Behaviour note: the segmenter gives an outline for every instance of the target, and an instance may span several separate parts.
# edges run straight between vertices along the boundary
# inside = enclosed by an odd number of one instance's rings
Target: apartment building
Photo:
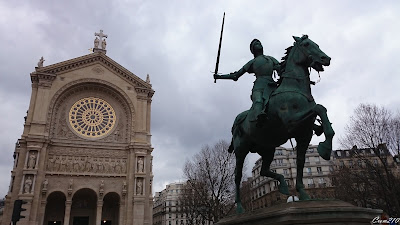
[[[303,175],[303,182],[307,191],[312,198],[329,198],[333,196],[333,189],[331,181],[329,177],[330,172],[334,169],[332,160],[328,162],[320,157],[317,151],[317,145],[310,145],[306,153],[306,157]],[[252,170],[251,196],[252,202],[252,210],[267,207],[282,202],[286,202],[287,196],[279,193],[278,188],[279,182],[271,178],[260,176],[262,160],[260,157],[256,162]],[[270,169],[277,173],[282,174],[285,178],[286,183],[288,184],[291,195],[297,195],[295,188],[297,174],[296,153],[292,148],[276,147],[274,160],[271,164]]]

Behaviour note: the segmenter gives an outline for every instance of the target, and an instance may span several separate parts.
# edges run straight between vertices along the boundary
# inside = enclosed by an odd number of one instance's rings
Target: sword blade
[[[224,23],[225,17],[225,13],[224,11],[222,24],[221,31],[219,45],[218,50],[216,64],[214,74],[218,74],[218,70],[219,64],[220,55],[222,40],[223,33]],[[216,83],[216,79],[214,79],[214,83]]]

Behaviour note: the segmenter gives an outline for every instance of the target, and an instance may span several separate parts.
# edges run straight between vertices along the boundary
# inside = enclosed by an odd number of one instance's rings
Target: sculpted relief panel
[[[95,174],[102,175],[125,175],[127,172],[127,155],[125,151],[121,150],[107,150],[89,149],[59,148],[55,148],[50,150],[47,162],[46,170],[50,173],[63,174],[78,174],[91,175]]]

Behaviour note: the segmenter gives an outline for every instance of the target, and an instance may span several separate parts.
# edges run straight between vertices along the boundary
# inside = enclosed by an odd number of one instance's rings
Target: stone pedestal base
[[[312,200],[308,201],[301,201],[286,203],[246,213],[227,217],[219,221],[216,225],[278,225],[310,225],[314,224],[331,225],[335,224],[352,225],[370,224],[374,217],[381,215],[382,210],[357,207],[345,202],[337,200]]]

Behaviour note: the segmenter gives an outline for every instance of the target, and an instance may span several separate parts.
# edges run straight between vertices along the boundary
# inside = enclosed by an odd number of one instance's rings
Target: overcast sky
[[[42,55],[45,60],[44,66],[88,54],[88,49],[93,47],[94,33],[102,29],[107,36],[107,55],[144,80],[149,73],[155,92],[152,104],[152,131],[154,186],[153,191],[161,191],[167,183],[182,180],[182,165],[206,144],[211,145],[220,139],[230,140],[232,123],[236,115],[251,106],[250,95],[254,79],[253,75],[245,75],[236,82],[229,80],[218,80],[215,85],[210,71],[214,71],[223,11],[226,16],[219,71],[225,73],[236,71],[252,58],[249,48],[250,41],[256,37],[263,43],[264,53],[280,60],[287,48],[293,44],[292,35],[299,36],[306,33],[328,55],[332,58],[331,65],[321,73],[321,82],[311,88],[316,102],[325,106],[336,133],[333,148],[339,148],[338,139],[343,133],[343,129],[354,109],[359,103],[372,103],[387,107],[394,112],[400,110],[400,62],[399,58],[400,46],[400,1],[266,1],[196,1],[172,0],[168,1],[142,0],[108,1],[0,1],[0,102],[3,108],[0,112],[1,131],[0,136],[0,196],[4,196],[8,189],[13,158],[14,144],[21,137],[24,119],[30,99],[31,89],[30,75]],[[248,168],[252,168],[257,155],[251,155]],[[314,70],[311,75],[312,80],[317,80],[318,76]],[[313,138],[312,144],[318,144],[320,139]]]

